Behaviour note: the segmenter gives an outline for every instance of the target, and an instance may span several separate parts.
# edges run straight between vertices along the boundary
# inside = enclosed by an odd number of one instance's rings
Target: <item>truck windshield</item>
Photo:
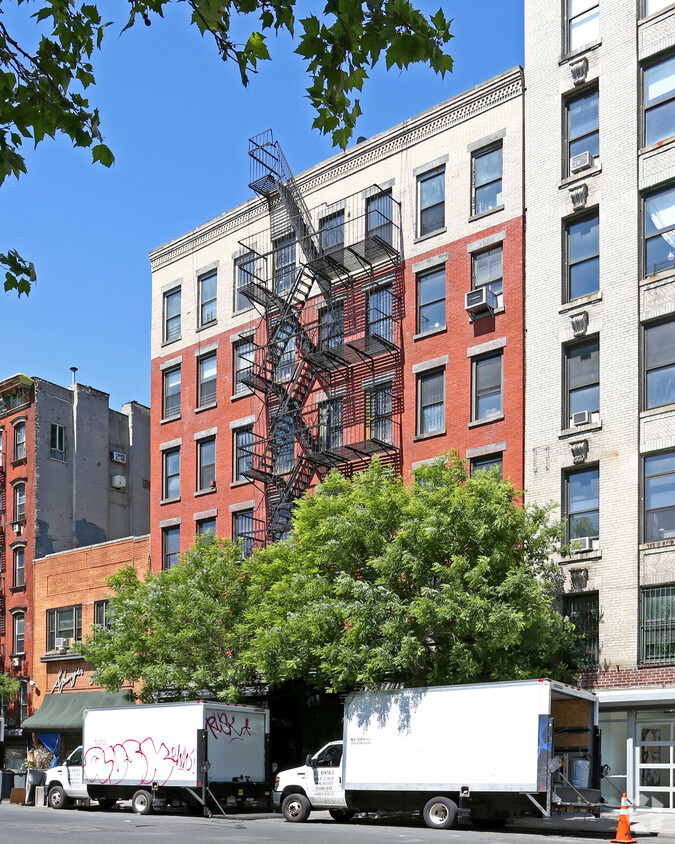
[[[333,745],[324,749],[317,757],[316,763],[317,767],[337,767],[341,764],[342,750],[342,745]]]
[[[82,766],[82,757],[83,753],[82,751],[82,747],[78,747],[68,758],[68,764],[75,766]]]

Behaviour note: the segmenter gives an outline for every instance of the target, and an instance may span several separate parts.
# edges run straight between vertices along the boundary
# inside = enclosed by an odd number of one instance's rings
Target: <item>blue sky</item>
[[[0,189],[0,252],[14,247],[36,264],[39,282],[29,298],[1,293],[4,358],[0,378],[19,372],[67,385],[71,379],[70,366],[78,366],[78,381],[108,392],[114,409],[130,399],[149,404],[151,275],[147,252],[250,198],[247,138],[271,127],[295,173],[333,154],[331,141],[310,128],[314,116],[304,95],[305,79],[302,60],[292,54],[287,37],[269,45],[274,61],[265,66],[245,91],[241,86],[236,68],[220,61],[212,44],[187,22],[187,9],[179,3],[165,19],[121,33],[120,22],[109,28],[101,53],[94,57],[98,85],[89,91],[90,101],[100,109],[103,135],[117,158],[111,170],[92,164],[90,151],[72,148],[64,139],[48,140],[27,156],[29,173],[18,181],[8,180]],[[371,136],[523,61],[522,0],[461,0],[456,4],[442,4],[446,15],[454,18],[450,51],[455,61],[454,71],[442,81],[425,67],[404,72],[376,69],[361,96],[363,112],[354,135]],[[104,0],[108,19],[124,10],[125,4]],[[3,20],[9,27],[12,15],[9,0],[4,0]],[[418,3],[427,14],[436,10],[439,2]]]

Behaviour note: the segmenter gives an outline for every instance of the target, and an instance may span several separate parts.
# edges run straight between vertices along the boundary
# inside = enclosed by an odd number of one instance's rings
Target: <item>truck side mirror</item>
[[[312,756],[311,754],[307,754],[306,758],[305,763],[307,767],[312,767]]]

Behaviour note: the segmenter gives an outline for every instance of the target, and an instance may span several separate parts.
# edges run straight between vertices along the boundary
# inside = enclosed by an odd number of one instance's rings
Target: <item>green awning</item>
[[[52,732],[66,732],[81,731],[83,713],[85,709],[112,706],[135,705],[127,697],[129,689],[113,693],[97,691],[86,692],[54,693],[46,695],[44,701],[36,712],[21,723],[21,728],[25,730]]]

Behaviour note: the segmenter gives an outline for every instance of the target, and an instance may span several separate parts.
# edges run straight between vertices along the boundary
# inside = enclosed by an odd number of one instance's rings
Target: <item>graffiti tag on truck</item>
[[[207,717],[205,722],[207,727],[215,739],[219,739],[221,735],[228,737],[230,741],[243,740],[246,735],[251,736],[251,731],[248,716],[244,721],[243,725],[240,727],[235,726],[236,715],[228,716],[227,712],[221,712]]]
[[[91,747],[87,749],[84,759],[84,772],[86,781],[93,784],[118,784],[125,781],[142,784],[156,783],[161,786],[167,783],[176,769],[190,774],[196,768],[196,748],[189,748],[179,745],[170,748],[163,742],[156,746],[153,738],[149,737],[141,741],[129,739],[123,742],[105,747]]]

